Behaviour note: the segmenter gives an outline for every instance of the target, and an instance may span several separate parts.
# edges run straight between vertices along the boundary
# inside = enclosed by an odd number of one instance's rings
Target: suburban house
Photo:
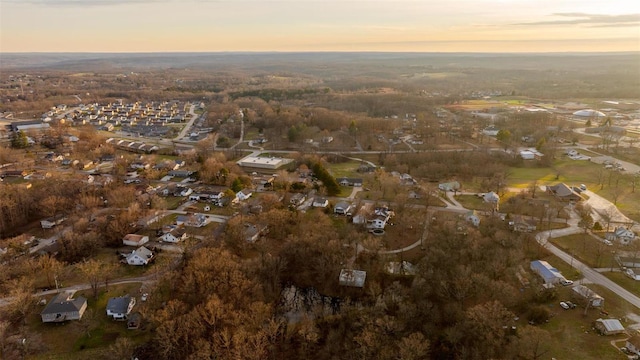
[[[605,236],[606,239],[612,241],[618,241],[623,244],[626,245],[635,239],[635,233],[632,231],[621,226],[616,228],[614,232],[607,233]]]
[[[438,188],[443,191],[456,191],[460,190],[460,183],[456,181],[454,181],[452,182],[442,183],[438,185]]]
[[[483,195],[483,198],[484,202],[488,203],[493,205],[494,210],[498,210],[498,209],[500,198],[498,194],[494,192],[488,192]]]
[[[244,224],[244,228],[243,233],[244,236],[246,241],[252,243],[258,240],[260,237],[268,232],[268,230],[267,226],[263,225],[258,225],[250,224],[246,223],[248,224]]]
[[[237,192],[236,195],[236,201],[244,201],[248,199],[252,196],[252,191],[249,189],[242,189],[242,190]]]
[[[342,269],[339,276],[339,284],[342,286],[347,286],[352,287],[363,288],[366,278],[366,271],[347,269]]]
[[[613,335],[625,333],[625,329],[618,319],[600,319],[595,320],[594,326],[599,333],[603,335]]]
[[[543,280],[545,285],[551,285],[559,283],[561,280],[565,280],[564,276],[555,268],[550,265],[547,261],[539,260],[535,260],[530,263],[531,270],[538,274]]]
[[[119,297],[114,297],[109,299],[106,308],[106,312],[107,316],[111,317],[115,320],[126,320],[131,312],[136,303],[136,299],[129,295]]]
[[[465,220],[473,225],[473,226],[478,227],[480,224],[480,219],[477,211],[475,210],[470,210],[465,216]]]
[[[338,215],[347,215],[349,214],[352,207],[353,206],[349,203],[344,201],[340,201],[342,202],[337,203],[334,208],[334,213]]]
[[[143,265],[147,265],[153,261],[154,257],[153,253],[150,250],[143,246],[142,246],[137,249],[132,251],[129,255],[126,256],[126,260],[127,264],[132,265],[138,266]]]
[[[87,300],[83,297],[79,297],[75,299],[72,298],[73,293],[69,292],[62,292],[54,297],[47,305],[41,313],[42,322],[63,322],[69,320],[77,320],[81,319],[87,307]]]
[[[516,215],[518,216],[514,216],[513,220],[509,222],[509,226],[512,231],[519,232],[531,232],[537,230],[537,222],[535,219],[522,217],[524,216]]]
[[[170,170],[168,173],[169,176],[177,177],[182,178],[187,178],[192,175],[193,175],[194,172],[193,171],[185,170]]]
[[[625,345],[629,351],[630,352],[636,355],[640,355],[640,334],[636,333],[628,339],[627,338],[626,345]]]
[[[640,258],[632,257],[625,257],[617,255],[616,254],[615,258],[618,263],[621,267],[634,268],[640,267]]]
[[[42,229],[50,229],[60,224],[66,220],[66,217],[62,215],[56,215],[56,216],[45,219],[40,221]]]
[[[524,160],[528,160],[539,159],[545,155],[543,154],[536,149],[534,148],[528,148],[530,149],[525,149],[520,151],[520,155]]]
[[[160,238],[161,241],[175,243],[185,240],[187,236],[185,229],[181,227],[176,227],[170,231],[163,234]]]
[[[123,244],[129,246],[134,246],[138,247],[143,245],[149,241],[149,237],[147,236],[136,234],[128,234],[124,236],[123,240]]]
[[[370,229],[384,229],[386,226],[388,221],[393,214],[393,212],[388,210],[388,208],[384,207],[379,207],[374,210],[375,217],[367,221],[368,222],[367,227]]]
[[[591,307],[602,307],[604,304],[604,298],[603,298],[592,290],[583,285],[577,285],[572,288],[573,293],[577,298],[582,300],[586,300]]]
[[[551,186],[547,186],[547,192],[555,196],[559,199],[563,201],[579,201],[583,200],[583,197],[572,189],[572,188],[567,185],[563,183],[561,183]]]
[[[202,227],[207,225],[207,216],[203,214],[197,213],[198,214],[185,215],[181,215],[176,218],[176,225],[181,226],[198,227]]]
[[[628,268],[625,270],[625,274],[634,280],[639,281],[640,279],[640,268]]]
[[[329,203],[328,199],[323,197],[315,197],[312,204],[313,207],[320,207],[324,208],[328,207]]]
[[[346,186],[361,187],[364,181],[360,178],[336,178],[336,182],[340,185],[342,186]]]

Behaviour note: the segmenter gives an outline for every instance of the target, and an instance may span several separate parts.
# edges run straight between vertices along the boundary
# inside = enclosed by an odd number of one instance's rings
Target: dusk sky
[[[405,51],[428,52],[493,52],[640,51],[640,1],[631,0],[399,0],[138,0],[0,0],[0,52],[146,52],[293,51]]]

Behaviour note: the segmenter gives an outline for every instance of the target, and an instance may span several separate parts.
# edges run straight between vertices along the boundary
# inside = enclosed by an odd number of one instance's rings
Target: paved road
[[[547,239],[560,237],[579,233],[583,230],[577,226],[579,219],[573,210],[569,211],[570,217],[567,223],[571,226],[566,228],[540,232],[536,236],[536,240],[544,247],[556,256],[582,273],[585,279],[589,282],[603,286],[615,293],[622,298],[638,308],[640,308],[640,298],[586,265],[552,244]]]
[[[198,117],[198,116],[195,112],[195,106],[193,103],[190,108],[189,113],[191,116],[190,120],[188,121],[181,131],[173,140],[178,140],[184,138],[191,128],[193,124]]]

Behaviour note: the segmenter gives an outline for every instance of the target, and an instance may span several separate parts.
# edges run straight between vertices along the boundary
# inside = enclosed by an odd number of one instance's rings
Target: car
[[[586,185],[584,184],[580,184],[580,188],[582,191],[586,191],[587,189]]]
[[[570,309],[569,305],[568,304],[564,302],[560,302],[560,306],[564,309],[566,310]]]
[[[573,281],[565,279],[561,279],[560,282],[563,286],[568,286],[573,284]]]
[[[576,308],[577,306],[577,305],[569,301],[565,301],[566,304],[572,309]]]
[[[141,297],[141,301],[147,301],[148,297],[148,293],[143,293]]]
[[[603,243],[608,246],[612,246],[614,244],[609,240],[603,240]]]

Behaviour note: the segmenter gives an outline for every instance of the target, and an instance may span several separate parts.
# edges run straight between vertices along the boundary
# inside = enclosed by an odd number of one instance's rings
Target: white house
[[[384,229],[386,226],[388,221],[393,214],[388,208],[384,207],[379,207],[374,210],[375,217],[368,221],[367,227],[371,229]]]
[[[108,301],[106,308],[106,312],[107,316],[111,317],[115,320],[125,320],[131,312],[136,303],[135,298],[128,295],[124,296],[111,298]]]
[[[329,202],[327,198],[321,197],[315,197],[312,206],[315,207],[319,207],[326,208],[329,204]]]
[[[136,234],[128,234],[124,236],[123,240],[123,244],[129,246],[134,246],[138,247],[141,246],[149,241],[149,237],[147,236]]]
[[[147,265],[153,260],[154,256],[150,250],[143,246],[142,246],[137,249],[132,251],[129,255],[126,256],[126,260],[129,265],[133,265],[138,266],[143,265]]]
[[[352,206],[349,202],[342,201],[335,205],[334,209],[334,213],[340,215],[345,215],[349,214],[350,210],[351,210]]]
[[[627,339],[625,346],[629,351],[630,352],[636,355],[640,355],[640,334],[636,333],[636,334]]]
[[[236,199],[239,201],[244,201],[248,199],[252,196],[252,191],[249,189],[242,189],[242,190],[236,193]]]
[[[182,227],[178,227],[164,234],[160,237],[161,241],[175,243],[179,242],[186,239],[187,236],[185,231]]]
[[[56,215],[58,216],[51,217],[40,221],[42,229],[50,229],[60,224],[66,220],[66,217],[65,217],[61,215]]]
[[[452,181],[454,182],[443,183],[439,184],[438,187],[440,190],[445,191],[456,191],[460,189],[460,183],[456,181]]]
[[[621,226],[616,228],[614,232],[607,233],[605,236],[607,240],[613,241],[616,240],[623,244],[628,244],[635,239],[635,233],[632,231]]]
[[[640,281],[640,269],[636,268],[628,268],[625,272],[626,275],[633,279],[637,281]]]
[[[176,225],[180,226],[185,225],[183,226],[196,227],[202,227],[207,225],[208,221],[207,216],[203,214],[197,213],[198,214],[186,215],[179,215],[176,219]]]

